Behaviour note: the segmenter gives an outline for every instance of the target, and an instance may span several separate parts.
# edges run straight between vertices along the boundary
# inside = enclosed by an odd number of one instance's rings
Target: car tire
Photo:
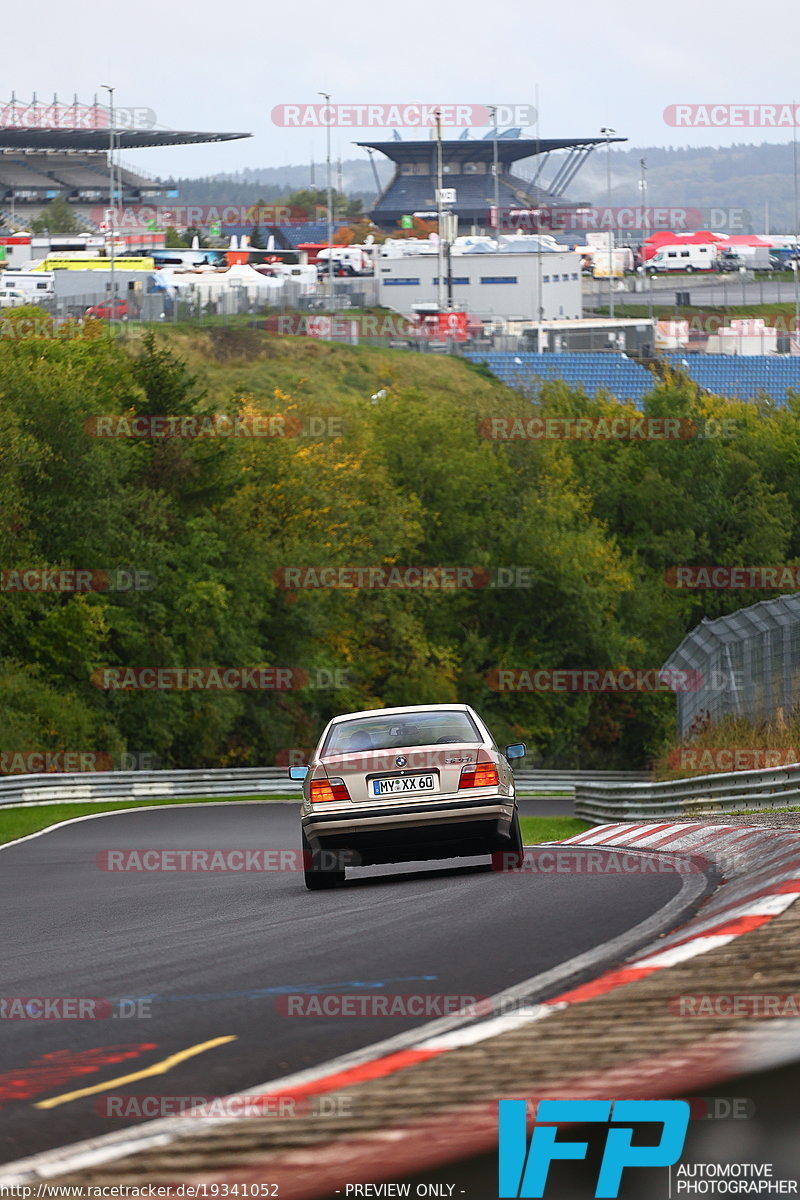
[[[304,877],[306,889],[313,891],[330,889],[345,881],[345,869],[332,869],[320,865],[319,856],[314,854],[303,830],[301,831],[304,868]]]
[[[521,829],[519,812],[516,807],[509,831],[510,839],[510,852],[517,855],[518,860],[517,867],[521,869],[524,859],[524,844]]]
[[[507,847],[492,854],[492,866],[495,871],[512,871],[521,869],[524,864],[524,844],[521,829],[518,809],[516,807],[509,828],[509,842]]]

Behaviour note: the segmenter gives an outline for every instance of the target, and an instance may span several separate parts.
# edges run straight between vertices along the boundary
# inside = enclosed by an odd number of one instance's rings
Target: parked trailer
[[[741,260],[746,269],[754,271],[768,271],[772,269],[771,250],[769,246],[738,246],[735,252]]]
[[[36,304],[43,300],[53,299],[55,295],[53,282],[54,276],[52,271],[47,272],[27,270],[10,269],[3,272],[0,276],[0,288],[20,292],[29,297],[29,303]]]
[[[629,247],[616,248],[609,254],[608,250],[594,248],[594,253],[592,257],[593,265],[593,277],[598,278],[606,278],[610,275],[617,278],[623,277],[626,271],[632,271],[634,267],[634,259],[633,252]]]

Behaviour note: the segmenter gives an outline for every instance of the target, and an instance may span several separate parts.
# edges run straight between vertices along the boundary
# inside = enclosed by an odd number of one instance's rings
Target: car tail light
[[[488,761],[483,763],[470,764],[462,768],[459,784],[459,790],[469,788],[496,786],[500,784],[496,766]]]
[[[310,788],[310,799],[311,803],[338,801],[350,801],[350,796],[344,781],[338,777],[330,779],[320,779],[311,781]]]

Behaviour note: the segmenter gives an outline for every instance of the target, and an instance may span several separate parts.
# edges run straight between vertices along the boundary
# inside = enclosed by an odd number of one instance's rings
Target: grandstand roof
[[[510,164],[520,159],[558,150],[605,144],[606,137],[518,139],[508,140],[498,137],[496,142],[498,162],[505,164]],[[423,139],[415,141],[361,142],[355,143],[364,148],[377,150],[393,161],[400,163],[419,160],[421,150],[435,152],[437,144],[434,140]],[[493,161],[495,140],[458,139],[454,140],[442,140],[442,151],[449,161]],[[608,139],[612,142],[625,142],[627,138],[616,137]]]
[[[0,149],[51,151],[49,150],[107,150],[109,141],[109,132],[107,128],[91,129],[37,129],[0,127]],[[235,132],[208,132],[144,129],[127,130],[121,129],[116,131],[115,142],[120,149],[133,149],[208,143],[234,140],[251,137],[251,133]]]

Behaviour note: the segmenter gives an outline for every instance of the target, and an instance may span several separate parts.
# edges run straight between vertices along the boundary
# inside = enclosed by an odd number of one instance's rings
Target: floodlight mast
[[[608,281],[609,303],[609,317],[614,320],[613,273],[613,260],[614,240],[613,225],[611,221],[611,179],[610,156],[610,143],[611,135],[615,134],[615,130],[604,126],[600,132],[606,137],[607,155],[607,185],[609,216],[608,243]]]
[[[115,193],[114,170],[114,127],[115,123],[114,96],[115,87],[108,85],[99,85],[109,92],[109,145],[108,156],[109,178],[109,192],[108,227],[110,243],[111,300],[109,320],[113,321],[115,316],[115,301],[116,297],[115,274],[115,234],[114,215]]]
[[[438,232],[437,237],[437,303],[440,313],[444,306],[444,258],[443,254],[444,244],[444,216],[442,196],[443,184],[443,157],[441,131],[441,111],[437,108],[435,112],[435,129],[437,150],[436,154],[437,160],[436,185],[437,219]]]
[[[326,159],[327,181],[327,230],[328,252],[328,275],[330,310],[334,309],[333,274],[333,211],[331,161],[331,130],[330,93],[318,92],[326,101],[328,108],[328,119],[326,123]]]

